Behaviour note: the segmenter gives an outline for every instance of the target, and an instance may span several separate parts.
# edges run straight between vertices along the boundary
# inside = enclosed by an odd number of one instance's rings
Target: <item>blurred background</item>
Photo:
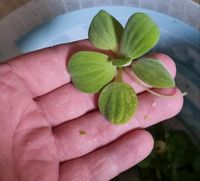
[[[150,156],[137,166],[132,168],[113,179],[113,181],[190,181],[200,181],[200,90],[200,4],[200,0],[0,0],[0,62],[17,55],[21,55],[21,50],[17,47],[15,42],[23,35],[39,25],[60,15],[73,11],[91,7],[110,6],[116,6],[137,7],[156,11],[186,23],[175,27],[185,27],[185,30],[179,30],[185,33],[185,37],[178,33],[180,31],[173,32],[171,28],[162,30],[162,36],[160,41],[153,51],[157,51],[166,53],[172,57],[175,61],[177,66],[177,73],[176,82],[183,92],[185,91],[189,94],[185,98],[184,106],[180,114],[168,121],[149,128],[149,131],[153,134],[155,141],[154,149]],[[181,23],[173,19],[172,25]]]
[[[122,5],[120,6],[139,7],[154,10],[181,20],[199,30],[200,28],[200,21],[199,4],[200,0],[137,0],[0,0],[0,61],[11,57],[16,55],[20,53],[13,42],[26,32],[30,30],[34,27],[56,16],[72,11],[85,8],[97,6],[101,6]]]

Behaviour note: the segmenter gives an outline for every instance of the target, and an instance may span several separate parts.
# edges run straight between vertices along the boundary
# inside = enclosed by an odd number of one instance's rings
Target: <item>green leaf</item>
[[[116,52],[120,43],[122,33],[123,29],[122,25],[112,16],[110,14],[103,10],[100,10],[94,17],[90,25],[89,29],[89,33],[88,35],[91,42],[95,47],[106,50],[112,50]]]
[[[76,53],[70,58],[68,66],[68,70],[71,76],[72,81],[76,87],[80,90],[84,92],[91,93],[97,92],[104,86],[109,82],[112,80],[115,75],[116,71],[116,67],[112,65],[112,63],[107,55],[101,53],[86,51],[81,51],[77,53]]]
[[[190,146],[191,148],[191,145],[188,137],[186,133],[182,131],[175,131],[177,132],[172,132],[169,138],[168,139],[169,144],[173,144],[176,148],[178,150],[187,150]]]
[[[186,166],[188,163],[187,154],[188,153],[183,150],[176,150],[174,154],[173,163],[174,164],[178,167],[179,166]]]
[[[112,59],[113,63],[113,65],[117,66],[118,67],[124,67],[130,65],[132,61],[130,58],[119,58],[115,59]]]
[[[146,169],[151,167],[152,166],[152,162],[150,157],[148,157],[142,161],[138,164],[136,165],[139,167],[143,169]]]
[[[156,88],[168,88],[173,87],[175,86],[175,82],[171,75],[170,74],[165,68],[160,61],[156,59],[144,58],[133,63],[132,66],[133,70],[137,77],[147,84]]]
[[[158,41],[160,36],[160,32],[159,28],[155,22],[148,15],[144,13],[134,13],[129,19],[125,27],[122,37],[120,49],[120,53],[125,56],[128,57],[132,57],[130,58],[135,59],[143,55],[155,46]]]
[[[167,147],[166,143],[162,140],[156,140],[154,146],[154,152],[157,154],[163,154],[167,151]]]
[[[134,91],[131,86],[125,83],[119,82],[115,82],[108,84],[102,91],[100,95],[98,104],[99,106],[100,112],[110,121],[114,124],[123,124],[129,121],[131,117],[135,114],[137,107],[138,104],[137,97]]]
[[[199,154],[196,158],[193,164],[194,169],[195,171],[200,173],[200,152]]]

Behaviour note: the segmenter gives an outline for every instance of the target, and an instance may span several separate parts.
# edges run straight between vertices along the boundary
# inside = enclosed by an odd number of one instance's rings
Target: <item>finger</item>
[[[87,94],[79,91],[70,83],[69,83],[43,96],[36,99],[37,103],[39,104],[46,116],[51,126],[57,126],[60,124],[69,120],[72,120],[81,116],[88,112],[97,108],[97,95],[91,94]]]
[[[111,179],[116,176],[120,173],[135,165],[149,155],[153,147],[153,141],[152,137],[148,132],[140,130],[136,130],[129,133],[120,139],[115,142],[88,155],[74,160],[63,163],[60,168],[60,174],[59,181],[63,181],[67,180],[76,181],[80,180],[85,181],[91,180],[100,181],[106,181]]]
[[[54,134],[56,142],[60,151],[60,161],[69,160],[81,156],[90,152],[97,148],[107,144],[114,140],[118,138],[125,133],[133,129],[140,128],[145,128],[147,127],[174,116],[179,112],[183,104],[183,98],[179,90],[176,90],[176,96],[169,98],[163,98],[155,96],[146,92],[140,95],[139,96],[139,107],[136,114],[129,123],[122,125],[114,125],[109,122],[97,111],[87,114],[83,116],[72,121],[67,122],[53,129]]]
[[[38,103],[39,103],[49,119],[50,123],[52,126],[56,126],[60,124],[69,120],[71,120],[83,115],[87,112],[93,110],[98,107],[97,106],[97,96],[90,94],[86,94],[79,91],[75,89],[72,85],[73,84],[67,84],[37,99]],[[167,69],[171,74],[173,76],[175,76],[176,70],[176,68],[174,63],[172,59],[166,55],[162,54],[153,54],[152,56],[161,60],[164,64]],[[143,89],[139,86],[124,73],[124,80],[133,86],[137,93],[139,93],[143,91]]]
[[[86,41],[81,41],[53,47],[26,54],[22,56],[17,57],[7,62],[12,68],[15,73],[19,75],[21,79],[25,82],[30,89],[32,93],[34,98],[42,95],[47,93],[69,82],[70,82],[70,77],[66,69],[66,64],[69,59],[71,55],[77,51],[84,50],[88,50],[95,49],[89,42],[85,40]]]
[[[42,112],[38,110],[38,106],[33,102],[28,105],[28,106],[20,117],[20,121],[13,131],[12,142],[12,147],[9,149],[12,150],[11,155],[13,165],[15,169],[14,170],[15,175],[18,181],[53,181],[58,180],[58,176],[59,162],[57,158],[57,150],[51,128],[49,126],[44,117]],[[8,180],[8,179],[4,181],[15,181],[13,180]],[[19,114],[15,113],[15,117]],[[12,119],[8,120],[11,121]]]

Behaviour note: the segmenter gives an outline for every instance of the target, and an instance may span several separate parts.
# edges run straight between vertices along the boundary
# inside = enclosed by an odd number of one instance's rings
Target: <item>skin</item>
[[[154,143],[151,134],[142,129],[174,116],[180,111],[183,104],[183,98],[180,92],[177,88],[172,90],[162,90],[163,93],[175,92],[176,96],[172,98],[160,98],[143,91],[142,88],[137,85],[124,73],[123,76],[124,80],[133,86],[139,95],[139,107],[135,117],[127,124],[121,126],[113,125],[106,121],[97,109],[97,95],[85,94],[75,89],[66,70],[66,64],[72,54],[77,51],[82,50],[95,50],[88,41],[82,41],[69,44],[61,45],[20,56],[6,62],[0,65],[0,143],[1,147],[0,152],[0,181],[34,181],[38,180],[45,181],[64,181],[68,180],[73,181],[107,181],[141,161],[151,152]],[[172,59],[165,55],[157,53],[150,56],[160,59],[171,74],[175,76],[176,72],[176,68]]]

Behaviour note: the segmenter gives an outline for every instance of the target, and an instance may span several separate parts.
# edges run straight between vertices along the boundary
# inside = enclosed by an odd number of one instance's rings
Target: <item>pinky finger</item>
[[[118,140],[111,144],[106,146],[83,157],[68,161],[61,164],[60,168],[60,172],[59,181],[64,181],[68,180],[73,181],[105,181],[109,180],[113,178],[122,172],[135,165],[141,161],[148,156],[151,151],[153,147],[153,140],[151,135],[147,131],[141,130],[132,131]]]

